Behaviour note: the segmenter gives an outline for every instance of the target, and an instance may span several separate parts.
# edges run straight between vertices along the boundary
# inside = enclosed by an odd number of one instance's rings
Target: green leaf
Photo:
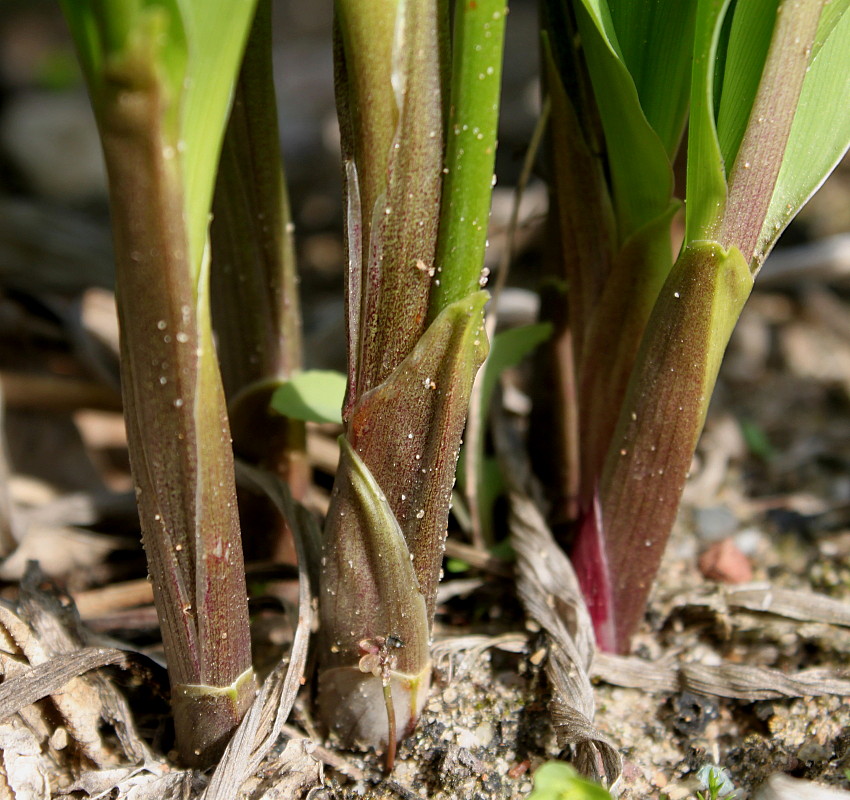
[[[623,241],[635,230],[662,213],[669,206],[673,185],[673,174],[665,146],[645,116],[635,84],[621,53],[609,8],[605,0],[582,0],[576,7],[576,17],[605,134],[606,146],[612,180],[614,204],[618,220],[619,240]]]
[[[217,0],[214,11],[206,0],[178,0],[189,44],[189,60],[183,85],[185,94],[181,106],[181,137],[177,149],[183,148],[183,163],[190,260],[195,269],[196,280],[200,280],[216,170],[234,86],[255,8],[255,0]]]
[[[698,4],[694,48],[694,64],[691,86],[691,109],[689,122],[686,201],[686,223],[685,244],[710,238],[715,227],[722,215],[726,200],[726,176],[715,124],[715,81],[720,79],[715,75],[715,67],[724,19],[730,0],[698,0]]]
[[[469,571],[471,568],[470,564],[458,558],[448,558],[446,562],[446,570],[450,573],[454,574],[459,573],[463,573]]]
[[[680,142],[688,107],[694,27],[697,3],[692,0],[655,0],[651,2],[637,2],[633,0],[609,0],[610,12],[624,61],[634,81],[643,111],[649,123],[664,144],[668,157],[672,159]]]
[[[271,398],[272,409],[290,418],[321,423],[342,423],[341,410],[346,388],[346,378],[343,374],[333,371],[309,370],[300,373],[277,388]]]
[[[767,214],[758,240],[757,251],[766,253],[781,232],[823,182],[841,159],[850,145],[850,48],[850,15],[847,2],[842,2],[841,16],[837,19],[837,8],[831,9],[827,20],[821,19],[812,62],[805,78],[782,164]]]
[[[611,800],[611,795],[601,786],[580,777],[574,768],[564,762],[551,761],[542,765],[534,774],[534,788],[527,800]]]
[[[762,427],[752,419],[744,418],[739,420],[739,425],[747,450],[754,456],[765,462],[772,460],[775,453],[768,436]]]

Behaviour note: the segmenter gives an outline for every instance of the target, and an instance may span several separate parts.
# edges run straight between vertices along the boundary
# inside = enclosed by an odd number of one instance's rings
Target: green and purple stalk
[[[229,101],[252,12],[251,4],[233,2],[225,29],[210,19],[209,13],[189,2],[127,2],[68,2],[63,5],[85,70],[107,165],[116,256],[116,290],[121,331],[122,386],[131,461],[143,535],[168,664],[179,753],[188,764],[205,765],[216,759],[255,696],[255,681],[251,664],[246,593],[227,412],[213,342],[207,293],[209,200]]]
[[[609,648],[624,651],[638,626],[673,523],[722,358],[733,329],[752,288],[754,277],[781,231],[765,224],[810,60],[824,2],[779,2],[766,59],[739,148],[727,176],[725,202],[715,209],[715,214],[683,249],[652,313],[601,478],[598,497],[599,521],[611,591],[607,601],[596,605],[598,630]],[[586,539],[579,538],[573,555],[584,587],[599,585],[584,569],[591,560],[582,557]],[[702,76],[696,73],[693,86],[700,87]]]
[[[566,507],[575,532],[572,556],[603,649],[626,651],[637,628],[672,525],[725,347],[763,260],[787,222],[847,148],[846,119],[837,120],[838,135],[830,134],[829,154],[814,171],[791,161],[789,141],[799,150],[807,129],[792,137],[813,58],[822,46],[840,53],[839,35],[826,42],[847,8],[822,16],[823,0],[798,2],[765,0],[758,8],[699,0],[695,19],[680,18],[661,59],[640,55],[641,36],[631,35],[658,12],[652,4],[609,2],[600,14],[590,3],[578,0],[573,5],[585,58],[572,60],[547,55],[547,87],[552,98],[556,217],[563,258],[575,258],[566,274],[571,290],[563,331],[573,345],[566,365],[573,375],[574,394],[565,396],[569,421],[564,449],[567,463],[580,464],[579,475],[567,474]],[[671,270],[669,231],[671,216],[669,169],[684,111],[677,86],[683,76],[665,76],[669,47],[690,48],[694,44],[685,244]],[[623,161],[623,131],[636,119],[633,147],[648,157]],[[595,216],[600,238],[587,242],[585,221]],[[604,140],[595,137],[594,109],[598,109]],[[619,91],[621,125],[609,104]],[[605,180],[596,159],[603,152],[609,169]],[[585,68],[594,89],[593,97],[585,91]],[[657,100],[670,88],[669,109]],[[726,11],[736,14],[730,26],[723,28]],[[667,156],[653,161],[659,152],[656,135]],[[613,229],[619,242],[609,250]]]
[[[455,53],[450,71],[446,9],[443,2],[338,0],[336,7],[337,45],[337,94],[346,178],[348,278],[347,285],[349,363],[341,459],[325,530],[320,597],[319,707],[326,725],[346,743],[384,748],[391,767],[397,742],[414,727],[430,685],[430,639],[456,463],[473,380],[488,348],[482,325],[486,293],[479,291],[492,179],[505,3],[457,3],[455,37],[463,53],[475,51],[467,35],[470,21],[499,44],[481,64],[484,106],[493,124],[466,117],[468,101],[446,95],[446,75],[468,65]],[[457,142],[470,130],[473,162],[464,161],[464,146],[450,145],[444,159],[446,135],[451,143],[455,124]]]

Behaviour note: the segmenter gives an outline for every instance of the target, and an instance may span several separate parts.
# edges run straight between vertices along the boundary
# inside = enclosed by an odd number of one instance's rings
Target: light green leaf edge
[[[225,127],[242,56],[255,9],[255,0],[217,0],[214,10],[206,0],[178,0],[189,46],[189,58],[184,85],[184,95],[181,110],[181,137],[177,149],[184,148],[183,157],[185,195],[189,250],[196,281],[202,278],[202,264],[207,238],[212,195]]]
[[[309,370],[297,374],[291,379],[281,384],[274,392],[271,399],[271,407],[279,413],[289,418],[320,423],[342,423],[341,411],[346,387],[346,376],[340,372],[320,370]]]
[[[847,151],[850,143],[850,15],[847,11],[849,3],[845,3],[840,20],[833,15],[826,22],[825,40],[819,36],[825,25],[820,26],[816,54],[805,79],[782,165],[763,227],[759,236],[757,252],[768,252],[782,231],[824,181]]]
[[[833,30],[850,6],[850,0],[829,0],[823,8],[814,45],[813,44],[811,60],[813,62],[818,56],[823,45],[830,36]]]
[[[605,0],[582,0],[576,6],[576,18],[605,135],[607,151],[612,177],[614,203],[618,222],[618,238],[622,242],[633,232],[662,213],[669,204],[673,187],[673,172],[664,145],[644,115],[635,84],[622,58],[609,8]]]
[[[685,245],[696,241],[711,239],[715,227],[722,216],[726,201],[726,175],[714,119],[714,95],[715,63],[723,20],[731,0],[699,0],[695,33],[688,146],[686,189]]]

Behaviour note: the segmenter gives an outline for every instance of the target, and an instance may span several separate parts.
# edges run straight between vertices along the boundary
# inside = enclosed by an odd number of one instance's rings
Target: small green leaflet
[[[346,377],[338,372],[322,370],[311,370],[300,373],[276,389],[271,400],[271,407],[279,413],[290,418],[320,423],[342,423],[341,410],[346,388]]]
[[[565,763],[557,761],[551,761],[542,765],[534,774],[534,788],[527,800],[611,800],[611,796],[604,788],[597,784],[580,777],[574,768]]]

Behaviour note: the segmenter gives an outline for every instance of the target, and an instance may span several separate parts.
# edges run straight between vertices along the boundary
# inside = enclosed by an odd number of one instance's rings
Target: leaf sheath
[[[726,253],[714,243],[698,243],[684,249],[664,287],[650,319],[600,481],[598,531],[582,528],[582,537],[603,535],[605,555],[604,563],[583,557],[585,543],[579,538],[573,558],[583,590],[590,597],[595,583],[610,584],[610,606],[591,606],[602,648],[625,652],[640,621],[673,522],[723,354],[733,328],[753,285],[748,265],[736,249]]]
[[[100,124],[109,174],[116,253],[117,299],[121,329],[122,381],[129,445],[143,534],[173,687],[192,685],[228,688],[250,669],[250,645],[247,621],[247,606],[228,423],[204,297],[196,298],[187,258],[185,231],[181,225],[182,199],[175,165],[165,158],[157,122],[159,116],[157,93],[142,91],[125,94],[109,107]],[[202,712],[185,703],[175,722],[185,758],[206,763],[224,744],[253,698],[253,680],[244,680],[233,693],[198,699]]]

